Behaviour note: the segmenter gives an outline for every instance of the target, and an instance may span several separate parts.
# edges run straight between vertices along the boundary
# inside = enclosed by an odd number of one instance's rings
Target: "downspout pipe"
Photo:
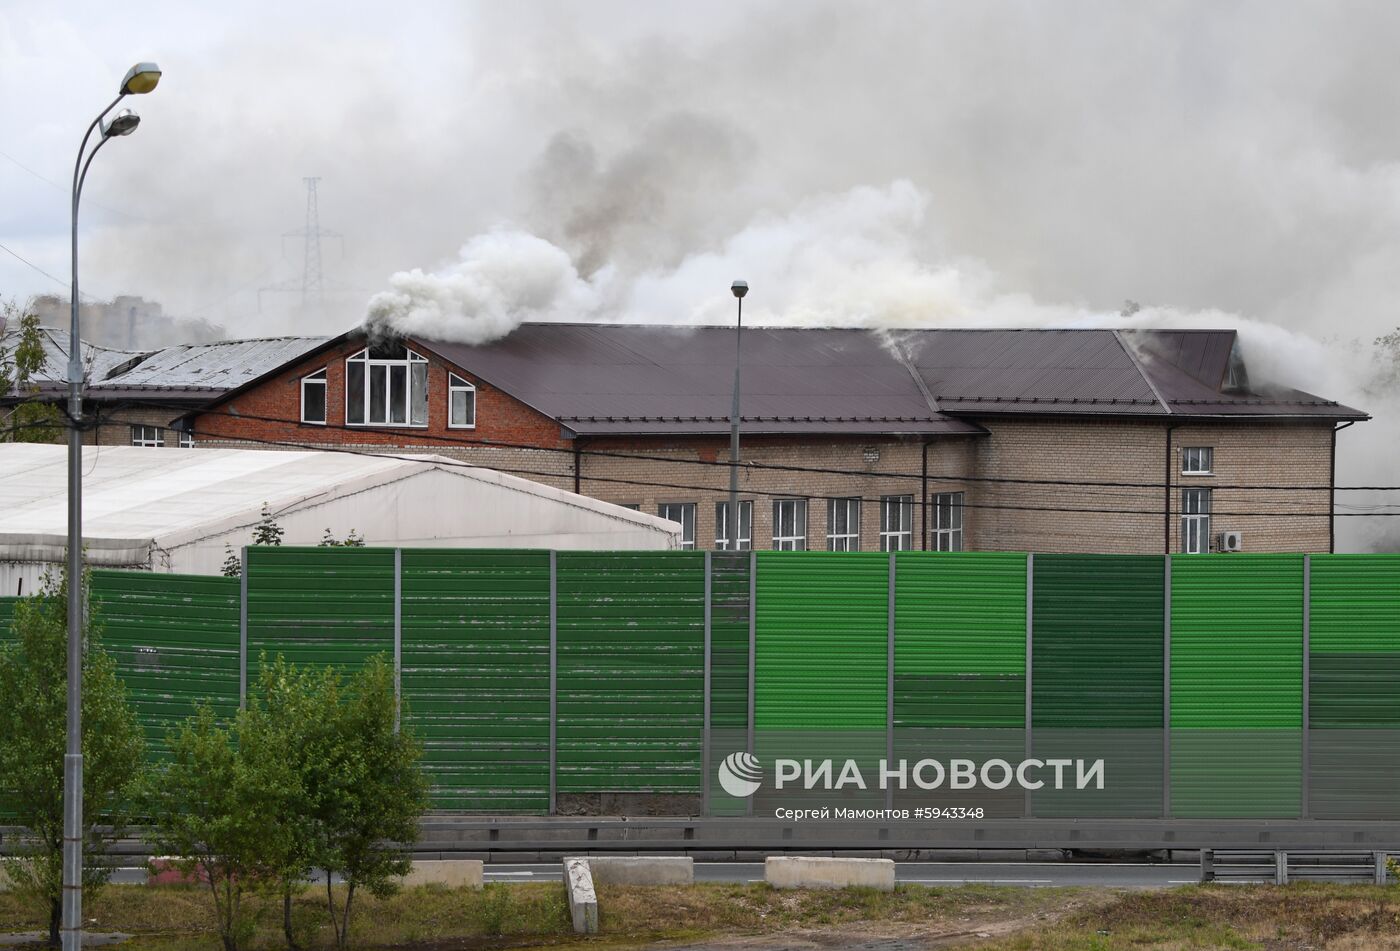
[[[928,536],[927,532],[928,510],[928,453],[930,440],[926,438],[923,442],[922,451],[921,486],[921,537],[920,550],[927,550]]]
[[[1355,420],[1350,420],[1333,427],[1331,434],[1329,480],[1329,544],[1328,549],[1329,553],[1335,553],[1335,529],[1336,457],[1337,433],[1355,424]]]
[[[1164,541],[1164,554],[1170,555],[1172,551],[1171,544],[1172,529],[1171,506],[1173,459],[1173,430],[1178,427],[1174,424],[1167,424],[1166,429],[1164,469],[1164,509],[1163,513]]]

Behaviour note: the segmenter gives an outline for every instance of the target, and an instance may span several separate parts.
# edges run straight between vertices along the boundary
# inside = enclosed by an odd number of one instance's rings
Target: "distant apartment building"
[[[321,343],[214,399],[183,419],[197,446],[311,447],[353,452],[435,454],[494,468],[675,520],[687,546],[699,549],[1002,550],[1119,552],[1326,551],[1331,548],[1336,431],[1367,414],[1297,390],[1251,387],[1234,331],[920,330],[893,334],[843,329],[745,329],[743,340],[740,489],[737,516],[728,510],[729,415],[735,346],[733,328],[541,323],[523,325],[501,340],[480,347],[411,337],[375,342],[358,329]]]

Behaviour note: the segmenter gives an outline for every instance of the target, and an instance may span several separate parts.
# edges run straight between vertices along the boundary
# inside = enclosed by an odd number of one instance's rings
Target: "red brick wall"
[[[429,360],[428,426],[420,427],[345,426],[345,358],[363,348],[363,341],[350,341],[335,349],[313,356],[195,418],[197,441],[227,440],[248,443],[264,441],[322,446],[414,447],[416,451],[436,445],[446,449],[463,441],[489,441],[547,447],[570,448],[570,444],[561,438],[559,424],[460,368],[448,364],[430,351],[405,340],[408,346]],[[450,371],[476,385],[477,423],[476,429],[452,429],[447,426],[447,375]],[[327,425],[300,423],[300,380],[323,367],[327,370]]]

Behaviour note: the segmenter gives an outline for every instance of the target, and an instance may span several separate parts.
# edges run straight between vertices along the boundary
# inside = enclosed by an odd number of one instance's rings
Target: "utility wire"
[[[746,461],[739,463],[744,469],[937,482],[959,482],[1039,486],[1070,486],[1087,488],[1154,489],[1192,487],[1190,483],[1111,481],[1080,479],[1038,479],[1026,478],[890,472]],[[516,449],[572,455],[590,456],[729,469],[729,461],[694,459],[612,450],[566,448],[431,434],[407,428],[413,439],[425,443],[468,446],[475,448]],[[1400,491],[1400,485],[1384,486],[1354,486],[1208,483],[1199,487],[1241,491]],[[192,411],[191,415],[205,415],[245,421],[263,422],[291,426],[303,426],[299,420],[211,409]],[[362,434],[384,432],[380,429],[326,423],[313,425],[315,430]],[[220,438],[238,439],[245,437],[225,436]]]

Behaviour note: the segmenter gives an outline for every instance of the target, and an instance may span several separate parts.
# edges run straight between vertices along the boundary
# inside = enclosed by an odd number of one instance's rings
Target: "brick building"
[[[1251,386],[1234,331],[924,330],[892,334],[858,330],[761,328],[744,330],[739,546],[765,548],[1193,552],[1215,550],[1224,540],[1250,551],[1329,551],[1336,433],[1367,414],[1297,390]],[[728,437],[734,349],[733,329],[529,323],[491,345],[471,346],[411,337],[375,343],[358,330],[336,337],[216,399],[183,420],[198,445],[311,447],[374,452],[434,452],[675,519],[694,548],[728,548]]]

